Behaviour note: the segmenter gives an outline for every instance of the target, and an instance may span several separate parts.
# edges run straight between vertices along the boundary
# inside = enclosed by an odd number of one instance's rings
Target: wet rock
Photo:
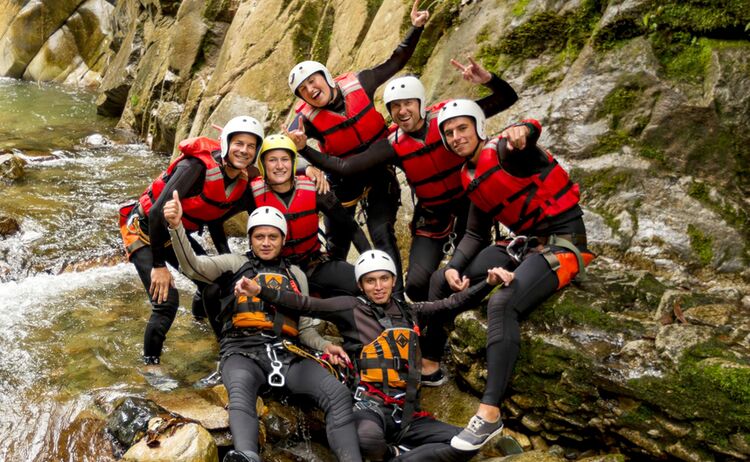
[[[5,216],[0,216],[0,237],[6,237],[14,234],[20,230],[20,226],[17,220],[11,217]]]
[[[697,449],[687,446],[683,442],[679,441],[665,448],[666,452],[684,461],[693,462],[712,462],[715,460],[713,456]]]
[[[729,440],[733,448],[739,452],[745,455],[750,455],[750,433],[743,434],[739,433],[735,433],[730,436]]]
[[[175,136],[178,123],[185,106],[173,101],[158,101],[151,115],[153,123],[151,147],[154,151],[171,152],[175,144]]]
[[[708,327],[691,325],[667,325],[660,328],[655,341],[655,345],[657,350],[661,356],[667,358],[674,363],[678,362],[686,350],[706,341],[712,337],[712,329]]]
[[[300,442],[287,447],[280,448],[274,447],[270,451],[262,453],[265,461],[272,462],[287,462],[291,461],[310,462],[336,462],[337,459],[331,450],[320,444],[313,442]]]
[[[111,146],[113,143],[112,141],[103,135],[99,134],[93,134],[86,137],[83,141],[84,144],[88,146],[93,147]]]
[[[180,390],[174,393],[161,394],[154,397],[154,401],[160,406],[173,413],[189,419],[195,420],[208,430],[216,430],[228,428],[229,424],[229,420],[228,413],[220,403],[210,401],[202,394],[192,391],[186,391]],[[205,393],[209,396],[215,396],[211,393]]]
[[[562,457],[550,452],[539,450],[534,450],[520,454],[497,458],[487,459],[486,462],[562,462],[566,460]]]
[[[578,461],[587,462],[625,462],[626,458],[620,454],[608,454],[606,455],[601,455],[593,456],[583,457]]]
[[[297,410],[289,406],[284,406],[277,402],[272,401],[268,403],[268,413],[262,417],[262,421],[266,429],[269,441],[280,441],[285,439],[296,433],[299,423],[299,415]]]
[[[689,309],[684,312],[685,319],[692,324],[698,324],[706,326],[717,327],[729,324],[732,320],[735,307],[729,304],[714,304],[694,307]]]
[[[213,438],[209,432],[200,425],[193,423],[188,423],[172,430],[168,430],[158,438],[158,446],[149,446],[145,438],[141,440],[127,451],[123,457],[123,461],[136,462],[218,462],[218,451]],[[161,418],[154,418],[149,423],[149,430],[158,427],[161,422]]]
[[[0,178],[11,180],[16,180],[22,178],[24,175],[24,166],[26,165],[26,161],[20,157],[12,154],[2,154],[0,157]]]
[[[532,445],[533,450],[548,451],[549,447],[546,441],[541,436],[537,435],[533,435],[530,437],[530,441]]]
[[[108,432],[114,436],[116,440],[124,446],[129,447],[145,435],[150,420],[158,415],[165,414],[167,411],[159,406],[151,400],[135,397],[125,397],[114,408],[108,419],[106,428]]]
[[[533,432],[538,432],[542,430],[543,420],[541,416],[531,414],[527,414],[522,417],[521,423],[528,429]]]

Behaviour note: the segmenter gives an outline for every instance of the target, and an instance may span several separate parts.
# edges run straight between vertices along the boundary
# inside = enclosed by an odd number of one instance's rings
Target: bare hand
[[[298,120],[298,128],[291,131],[285,130],[286,134],[294,143],[298,151],[299,151],[306,147],[307,143],[307,137],[304,130],[304,120],[301,116]]]
[[[410,14],[411,20],[413,26],[419,28],[424,27],[424,26],[429,18],[429,12],[426,10],[418,10],[420,0],[415,0]]]
[[[181,204],[177,190],[173,191],[172,200],[167,201],[163,207],[163,212],[164,216],[167,221],[170,228],[175,229],[179,226],[183,213]]]
[[[255,280],[247,278],[243,276],[240,280],[236,283],[234,292],[235,296],[243,295],[249,298],[255,297],[260,293],[261,289],[259,285]]]
[[[486,84],[491,80],[492,74],[484,68],[471,57],[468,57],[469,63],[468,65],[463,65],[455,59],[451,59],[451,64],[460,71],[461,71],[463,79],[476,84]]]
[[[305,170],[305,175],[309,177],[316,185],[316,189],[318,194],[327,194],[330,190],[330,185],[328,181],[324,172],[314,166],[308,165]]]
[[[324,353],[328,354],[328,358],[327,361],[333,365],[342,366],[349,364],[351,361],[344,349],[341,346],[330,343],[324,348]]]
[[[530,133],[529,127],[525,125],[519,125],[517,126],[512,126],[505,129],[501,134],[501,136],[507,139],[507,149],[509,152],[515,149],[523,150],[526,146],[527,138]]]
[[[469,287],[470,281],[466,276],[461,277],[457,270],[450,268],[445,271],[445,278],[449,286],[454,292],[458,292],[463,290]]]
[[[503,283],[507,287],[514,279],[514,273],[506,270],[500,267],[496,267],[487,270],[487,283],[493,286]]]
[[[149,292],[153,301],[159,304],[166,302],[167,300],[170,287],[175,287],[174,281],[168,268],[164,267],[159,268],[152,268],[151,273],[151,282]]]

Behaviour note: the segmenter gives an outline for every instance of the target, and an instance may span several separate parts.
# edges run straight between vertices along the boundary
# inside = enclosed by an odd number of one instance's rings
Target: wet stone
[[[167,431],[158,437],[158,445],[148,445],[145,437],[128,450],[123,457],[123,461],[136,462],[160,462],[164,461],[179,462],[218,462],[218,449],[211,434],[203,427],[194,423],[189,423],[178,427],[172,431]],[[154,418],[149,424],[150,429],[156,428],[161,422],[161,418]]]
[[[107,422],[106,429],[117,441],[126,447],[130,447],[144,435],[148,427],[149,420],[160,414],[165,414],[167,411],[159,406],[151,400],[135,397],[126,397],[120,403],[116,405]]]
[[[737,433],[730,436],[729,440],[732,447],[743,454],[750,455],[750,434],[743,434]]]
[[[17,220],[13,218],[6,216],[0,216],[0,236],[4,237],[9,236],[14,234],[20,230],[20,226]]]
[[[715,327],[723,326],[730,323],[735,310],[735,306],[728,304],[713,304],[708,305],[693,307],[685,311],[684,315],[687,321],[692,324],[697,324]]]
[[[679,441],[678,442],[665,448],[666,452],[684,461],[693,462],[712,462],[715,460],[713,456],[695,448],[687,446],[683,442]]]
[[[22,178],[24,175],[24,166],[26,165],[26,161],[19,157],[12,154],[2,154],[0,157],[0,178],[11,180],[16,180]]]

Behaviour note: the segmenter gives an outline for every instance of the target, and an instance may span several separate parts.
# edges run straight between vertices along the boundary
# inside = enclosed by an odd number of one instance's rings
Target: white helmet
[[[393,260],[386,252],[379,250],[369,250],[361,254],[355,265],[355,277],[357,281],[366,274],[375,271],[387,271],[396,276],[396,267]]]
[[[486,116],[478,104],[472,100],[462,99],[458,99],[447,102],[441,109],[438,116],[438,125],[441,138],[446,149],[450,150],[445,138],[442,126],[445,121],[457,117],[463,116],[473,118],[475,123],[476,132],[479,139],[483,141],[487,139],[485,132],[485,124]]]
[[[236,133],[248,133],[254,135],[258,138],[257,143],[256,154],[262,144],[264,136],[264,132],[262,124],[256,119],[250,116],[239,116],[233,118],[226,123],[221,132],[220,138],[221,148],[221,157],[224,158],[228,155],[229,147],[229,141],[232,135]]]
[[[297,90],[301,83],[311,75],[317,72],[321,72],[325,78],[330,87],[335,87],[335,82],[329,70],[322,64],[316,61],[304,61],[295,65],[290,72],[288,82],[290,89],[295,95],[299,96]]]
[[[424,119],[426,115],[425,100],[425,91],[424,87],[418,78],[414,76],[403,76],[391,80],[386,85],[383,97],[387,109],[390,113],[390,103],[396,100],[407,99],[415,99],[419,100],[421,118]]]
[[[249,216],[247,224],[247,232],[249,235],[253,228],[260,226],[270,226],[278,228],[281,232],[283,236],[287,236],[287,222],[283,214],[276,208],[268,206],[262,206],[255,209]]]

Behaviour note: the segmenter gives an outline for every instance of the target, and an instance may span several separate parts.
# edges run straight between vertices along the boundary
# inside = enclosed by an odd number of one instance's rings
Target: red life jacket
[[[288,230],[285,242],[281,255],[293,262],[299,262],[320,251],[320,242],[318,238],[319,220],[316,202],[317,191],[314,182],[306,176],[297,176],[295,180],[295,191],[288,205],[274,192],[269,188],[261,177],[257,177],[250,182],[256,206],[270,206],[279,210],[286,217]]]
[[[514,177],[500,166],[498,147],[502,137],[498,137],[487,142],[480,154],[474,172],[470,171],[467,163],[462,170],[462,183],[470,199],[475,205],[514,232],[521,233],[528,231],[545,218],[555,216],[575,206],[579,201],[580,194],[578,184],[572,182],[567,173],[547,151],[549,166],[539,173],[525,178]],[[504,142],[499,147],[505,149]]]
[[[181,198],[183,212],[182,223],[187,231],[197,231],[202,224],[222,218],[234,204],[240,201],[247,187],[247,179],[242,176],[235,181],[227,188],[224,182],[222,171],[211,153],[220,149],[220,144],[218,140],[203,137],[186,139],[179,143],[179,149],[183,153],[169,165],[166,171],[156,178],[141,196],[139,202],[147,215],[164,189],[178,163],[189,156],[199,159],[206,167],[205,178],[201,194],[191,197]]]
[[[447,150],[442,143],[437,122],[439,110],[444,106],[445,102],[427,108],[425,123],[429,124],[425,141],[413,138],[398,127],[389,136],[389,142],[399,157],[409,185],[413,187],[416,197],[426,206],[433,206],[446,203],[463,196],[464,192],[461,180],[461,168],[464,162],[463,158]]]
[[[317,130],[323,138],[320,146],[323,153],[338,157],[343,157],[361,151],[375,141],[385,136],[387,129],[384,118],[374,107],[373,102],[368,96],[354,73],[347,73],[334,78],[344,99],[345,114],[321,108],[316,108],[303,101],[298,102],[294,111],[303,115]]]

